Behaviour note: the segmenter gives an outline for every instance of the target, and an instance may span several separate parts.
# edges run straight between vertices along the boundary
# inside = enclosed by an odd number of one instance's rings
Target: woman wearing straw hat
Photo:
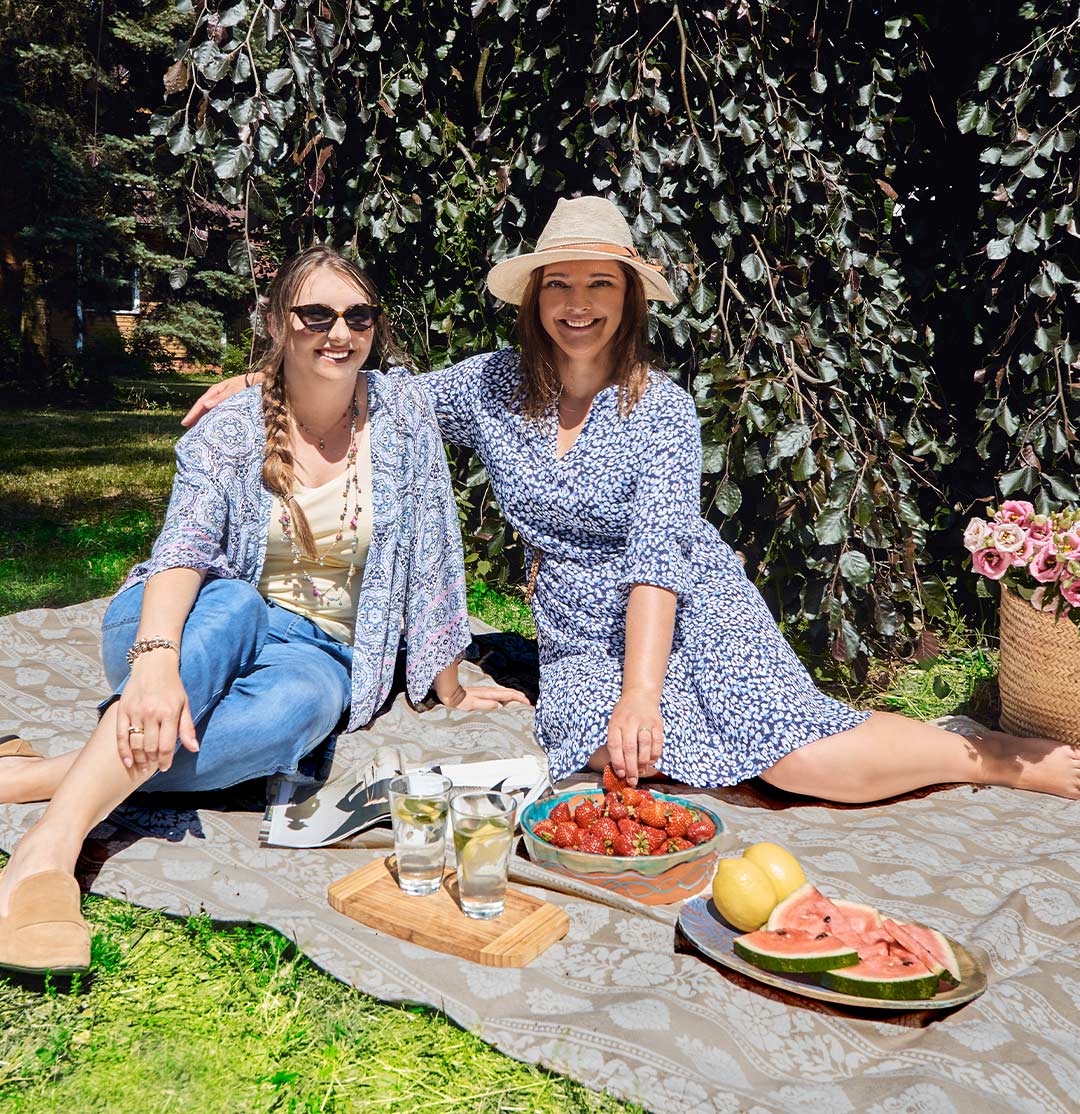
[[[966,781],[1009,785],[1080,797],[1080,756],[1050,740],[1023,740],[997,733],[965,738],[899,715],[859,712],[818,692],[732,551],[700,513],[701,443],[696,411],[690,395],[650,365],[647,300],[676,301],[660,268],[641,259],[620,210],[602,197],[560,200],[533,252],[497,263],[487,278],[493,295],[517,307],[518,349],[481,354],[423,378],[445,439],[472,447],[486,468],[502,512],[527,545],[528,592],[538,632],[541,676],[535,731],[548,756],[552,780],[609,763],[631,782],[657,772],[702,788],[732,784],[756,775],[784,790],[843,802],[876,800],[938,782]],[[226,392],[216,388],[186,421]]]

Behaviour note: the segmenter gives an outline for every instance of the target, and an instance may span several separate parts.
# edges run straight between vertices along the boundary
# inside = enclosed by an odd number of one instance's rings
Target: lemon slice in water
[[[459,846],[463,866],[467,872],[495,869],[499,867],[509,848],[509,827],[505,822],[498,820],[487,820],[462,840]]]

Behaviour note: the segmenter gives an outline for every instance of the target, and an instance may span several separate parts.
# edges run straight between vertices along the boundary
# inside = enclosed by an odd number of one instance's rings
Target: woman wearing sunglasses
[[[230,398],[181,440],[167,518],[148,561],[135,568],[105,614],[102,653],[112,693],[86,746],[60,757],[42,759],[19,739],[0,744],[0,802],[50,800],[49,808],[18,844],[0,880],[0,966],[27,971],[81,972],[89,964],[89,940],[73,872],[85,834],[134,791],[171,792],[213,790],[278,773],[294,773],[305,755],[340,728],[352,730],[368,722],[389,693],[402,632],[405,638],[407,690],[416,702],[433,686],[442,702],[458,708],[491,708],[526,697],[501,687],[461,688],[455,663],[470,642],[458,519],[443,448],[430,403],[412,377],[361,370],[375,345],[382,362],[400,361],[369,276],[333,250],[322,246],[303,251],[282,266],[269,290],[267,347],[257,365],[262,383]]]
[[[702,788],[729,785],[754,776],[793,793],[846,802],[878,800],[930,784],[960,781],[1014,786],[1070,797],[1080,797],[1080,752],[1048,739],[1019,739],[996,731],[966,738],[902,716],[856,711],[818,691],[730,549],[700,513],[701,439],[693,399],[654,367],[648,348],[648,299],[676,300],[660,268],[640,258],[623,215],[608,200],[587,197],[559,202],[534,251],[502,261],[489,272],[488,287],[497,298],[516,307],[519,349],[483,354],[420,378],[434,406],[444,438],[473,448],[486,468],[502,512],[527,545],[530,598],[539,636],[541,673],[535,732],[548,755],[552,780],[609,762],[632,782],[656,772]],[[193,407],[189,421],[229,388],[221,385]]]

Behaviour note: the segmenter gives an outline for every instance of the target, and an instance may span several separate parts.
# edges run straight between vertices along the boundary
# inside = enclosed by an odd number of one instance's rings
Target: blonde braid
[[[262,402],[266,441],[262,478],[265,487],[288,504],[293,534],[298,548],[307,559],[316,559],[317,552],[310,526],[299,504],[293,499],[294,475],[294,462],[289,433],[289,413],[282,366],[280,362],[275,369],[265,369],[262,390]]]

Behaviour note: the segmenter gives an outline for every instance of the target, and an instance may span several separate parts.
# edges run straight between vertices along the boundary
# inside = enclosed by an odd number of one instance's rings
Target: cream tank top
[[[357,437],[357,472],[360,489],[354,551],[354,532],[350,525],[355,494],[350,490],[347,509],[343,495],[346,478],[345,472],[317,488],[295,487],[294,500],[304,512],[315,540],[318,559],[314,561],[304,558],[298,563],[281,527],[282,502],[276,495],[273,499],[265,560],[258,586],[259,593],[277,605],[308,618],[333,638],[348,644],[353,643],[357,601],[372,534],[371,461],[369,423],[365,422]],[[345,587],[350,565],[356,567],[347,592]],[[303,572],[309,575],[319,593],[316,599]],[[343,524],[340,518],[344,507],[347,512]],[[339,529],[343,535],[340,541],[335,540]]]

